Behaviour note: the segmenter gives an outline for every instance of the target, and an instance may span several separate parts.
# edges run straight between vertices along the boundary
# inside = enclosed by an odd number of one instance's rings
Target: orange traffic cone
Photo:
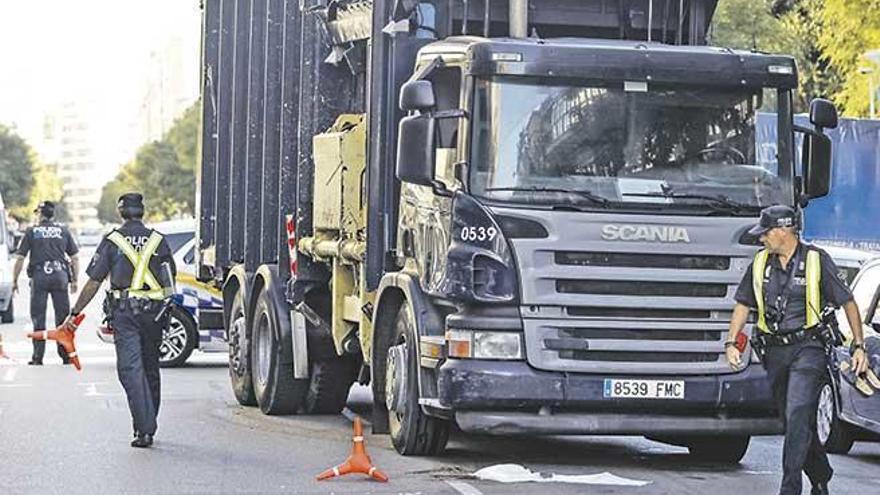
[[[74,340],[76,334],[63,328],[59,328],[55,330],[45,330],[28,333],[28,337],[34,340],[55,340],[63,346],[75,368],[80,372],[81,366],[76,350]],[[74,318],[73,323],[75,327],[79,326],[85,317],[85,314],[79,314]]]
[[[370,458],[365,449],[362,424],[359,417],[355,416],[353,426],[354,431],[352,453],[343,464],[336,466],[321,473],[317,477],[318,482],[319,481],[351,473],[362,473],[367,475],[378,481],[386,482],[389,480],[388,476],[374,467]]]
[[[0,359],[11,359],[5,352],[3,346],[3,335],[4,334],[0,333]]]

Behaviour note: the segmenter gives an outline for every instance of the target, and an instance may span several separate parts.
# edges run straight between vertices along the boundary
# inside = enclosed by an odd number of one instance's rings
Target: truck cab
[[[792,58],[701,46],[673,46],[656,43],[579,39],[495,39],[456,37],[422,47],[413,79],[401,88],[401,107],[413,114],[401,120],[397,173],[402,182],[397,254],[439,313],[444,357],[426,374],[436,388],[436,407],[468,432],[539,434],[644,434],[701,449],[701,438],[719,438],[714,455],[740,458],[749,435],[781,432],[761,366],[730,370],[723,348],[737,287],[756,250],[756,240],[745,235],[764,206],[795,203],[801,193],[795,186],[791,92],[798,82]],[[756,122],[759,112],[775,114],[776,146],[761,147]],[[385,386],[396,393],[406,386]],[[410,379],[399,372],[390,379]]]

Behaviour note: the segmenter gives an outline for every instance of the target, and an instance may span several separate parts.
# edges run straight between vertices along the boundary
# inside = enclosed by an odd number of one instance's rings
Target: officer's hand
[[[734,346],[730,345],[726,347],[726,356],[729,364],[733,369],[737,370],[742,367],[741,352]]]
[[[867,371],[868,367],[868,359],[867,354],[863,348],[858,348],[852,355],[852,365],[854,372],[858,375],[862,375]]]
[[[62,324],[62,329],[71,332],[75,332],[77,328],[75,324],[74,323],[74,318],[72,315],[68,315],[68,316]]]
[[[78,290],[78,285],[77,281],[71,281],[69,290],[71,294],[76,294],[76,293]]]

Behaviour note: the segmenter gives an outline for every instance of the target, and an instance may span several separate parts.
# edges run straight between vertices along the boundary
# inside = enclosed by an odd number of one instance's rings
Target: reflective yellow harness
[[[806,261],[806,327],[811,327],[818,324],[821,311],[821,268],[819,251],[808,250]],[[766,321],[764,294],[763,290],[764,276],[769,255],[768,251],[764,249],[755,254],[752,270],[752,280],[754,292],[758,308],[757,310],[758,318],[757,326],[762,332],[771,333]]]
[[[149,261],[156,251],[163,237],[157,232],[153,231],[140,254],[118,231],[114,231],[107,237],[112,242],[122,251],[132,264],[134,268],[130,287],[128,291],[128,296],[148,299],[161,300],[168,296],[167,292],[149,270]],[[147,290],[142,289],[146,282]]]

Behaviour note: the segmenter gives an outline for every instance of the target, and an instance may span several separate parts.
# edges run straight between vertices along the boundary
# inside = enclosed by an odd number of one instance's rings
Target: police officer
[[[852,360],[855,373],[864,373],[868,366],[858,308],[850,291],[837,275],[837,268],[828,254],[819,248],[802,242],[799,237],[799,216],[793,208],[781,204],[762,209],[759,223],[748,232],[760,239],[765,248],[756,254],[735,295],[736,303],[730,323],[728,338],[725,344],[728,362],[735,370],[742,367],[741,355],[735,344],[737,335],[742,330],[751,309],[756,312],[756,332],[765,346],[763,361],[780,413],[784,415],[785,431],[783,454],[783,477],[779,494],[801,494],[803,470],[812,483],[811,494],[826,494],[833,471],[816,433],[816,417],[819,394],[824,381],[828,379],[826,346],[820,333],[821,315],[825,308],[843,306],[853,335]]]
[[[55,326],[60,325],[69,312],[70,306],[68,292],[75,293],[77,289],[78,259],[77,255],[79,248],[68,228],[64,225],[54,222],[55,204],[50,201],[42,201],[33,212],[39,215],[37,224],[27,229],[18,249],[13,276],[13,290],[18,291],[18,279],[24,263],[24,259],[29,256],[27,273],[31,280],[30,312],[34,331],[46,330],[47,297],[51,296],[55,318]],[[46,346],[45,340],[33,340],[33,354],[29,365],[42,365]],[[64,364],[69,364],[70,360],[62,345],[57,343],[57,351]]]
[[[133,422],[134,436],[131,447],[144,448],[152,445],[157,426],[156,419],[160,404],[159,348],[163,329],[167,321],[167,303],[176,269],[169,246],[161,234],[143,225],[144,207],[142,194],[128,193],[119,198],[117,207],[124,224],[104,237],[98,247],[86,271],[89,279],[84,286],[65,324],[69,330],[76,330],[72,321],[87,305],[95,295],[104,279],[109,275],[111,289],[108,293],[110,324],[114,330],[118,377],[126,393]]]

